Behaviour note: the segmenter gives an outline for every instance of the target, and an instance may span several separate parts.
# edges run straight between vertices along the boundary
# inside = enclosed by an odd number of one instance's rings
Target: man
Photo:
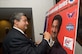
[[[45,54],[46,50],[47,48],[48,50],[49,44],[48,46],[48,41],[50,37],[50,34],[47,32],[44,33],[44,38],[41,43],[37,46],[27,37],[29,36],[26,36],[24,32],[27,28],[28,24],[28,20],[25,14],[23,13],[14,13],[10,19],[13,26],[13,27],[9,32],[6,37],[3,43],[3,53],[6,54]]]
[[[62,23],[62,17],[59,15],[57,15],[53,18],[52,23],[51,30],[51,34],[50,43],[49,44],[51,48],[50,49],[48,52],[48,54],[68,54],[66,52],[62,47],[59,42],[57,38],[58,36],[59,31]]]

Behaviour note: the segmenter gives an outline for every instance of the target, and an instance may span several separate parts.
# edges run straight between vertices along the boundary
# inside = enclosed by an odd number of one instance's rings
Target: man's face
[[[17,21],[17,27],[22,30],[25,31],[27,28],[28,22],[26,16],[21,16],[21,17],[20,21]]]
[[[54,20],[51,27],[51,34],[52,38],[56,39],[55,38],[57,37],[58,33],[59,25],[58,20]]]

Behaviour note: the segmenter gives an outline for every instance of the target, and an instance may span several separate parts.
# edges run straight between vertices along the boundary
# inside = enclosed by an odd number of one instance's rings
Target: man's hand
[[[50,37],[51,36],[49,32],[45,31],[44,34],[44,40],[45,38],[48,42],[49,41]]]

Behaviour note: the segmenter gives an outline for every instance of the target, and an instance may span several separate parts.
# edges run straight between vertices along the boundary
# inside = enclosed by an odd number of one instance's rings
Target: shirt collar
[[[52,40],[52,38],[50,38],[49,44],[51,48],[53,46],[55,41]]]
[[[24,34],[24,32],[20,29],[14,26],[13,27],[13,28],[19,31]]]

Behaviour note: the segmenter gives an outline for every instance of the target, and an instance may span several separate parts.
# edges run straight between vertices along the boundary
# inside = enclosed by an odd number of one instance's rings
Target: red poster
[[[61,16],[62,20],[62,22],[59,33],[58,32],[58,37],[57,37],[59,42],[64,49],[67,53],[68,54],[74,54],[75,44],[76,39],[77,27],[78,18],[79,6],[79,0],[62,0],[60,1],[53,7],[49,10],[46,16],[47,16],[47,17],[46,21],[47,19],[46,24],[46,30],[51,33],[52,22],[54,17],[54,16],[59,15]],[[62,53],[61,52],[61,54],[62,54]]]

